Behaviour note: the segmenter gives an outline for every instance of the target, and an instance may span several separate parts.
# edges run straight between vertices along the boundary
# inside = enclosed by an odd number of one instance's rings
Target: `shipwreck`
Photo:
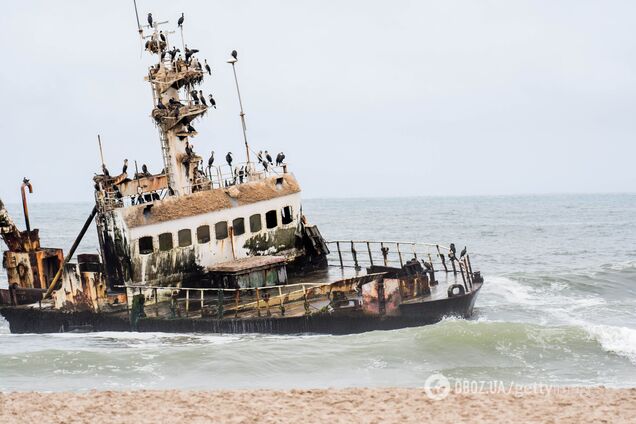
[[[102,159],[101,172],[94,177],[94,207],[66,256],[62,249],[41,247],[39,231],[31,228],[25,192],[34,190],[31,182],[25,179],[21,187],[26,230],[19,229],[0,200],[0,235],[8,249],[2,256],[8,280],[8,288],[0,290],[0,314],[8,320],[12,332],[122,331],[303,333],[307,332],[340,334],[432,324],[448,316],[470,317],[484,278],[473,268],[466,247],[458,254],[454,244],[359,240],[326,240],[303,213],[300,186],[281,152],[274,162],[268,153],[252,151],[248,142],[245,119],[236,71],[238,53],[234,50],[227,61],[233,68],[240,109],[246,161],[237,163],[229,153],[224,165],[196,154],[190,141],[199,135],[192,125],[216,108],[214,97],[206,97],[200,88],[209,72],[209,65],[198,60],[198,50],[187,48],[182,35],[177,47],[175,31],[164,30],[169,22],[156,22],[149,16],[148,25],[138,27],[147,52],[158,59],[147,71],[145,79],[152,88],[151,120],[158,129],[164,168],[158,175],[126,164],[119,175],[111,175]],[[101,253],[75,255],[82,238],[93,224],[96,229]]]

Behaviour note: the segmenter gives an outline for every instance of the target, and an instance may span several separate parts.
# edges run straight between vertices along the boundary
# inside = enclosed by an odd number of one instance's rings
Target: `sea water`
[[[137,333],[106,333],[27,335],[9,335],[8,324],[0,318],[0,390],[62,390],[164,388],[205,389],[382,386],[422,386],[431,374],[442,374],[452,381],[473,381],[497,384],[604,385],[614,387],[636,386],[636,194],[609,195],[577,195],[364,199],[305,199],[302,210],[311,223],[317,224],[326,239],[410,240],[467,246],[474,269],[480,269],[485,279],[472,320],[448,319],[432,326],[341,336],[319,335],[286,336]],[[40,229],[43,245],[68,249],[90,211],[90,203],[71,204],[32,204],[31,225]],[[94,254],[98,248],[95,230],[90,230],[78,251]],[[8,205],[17,222],[22,216],[18,205]]]

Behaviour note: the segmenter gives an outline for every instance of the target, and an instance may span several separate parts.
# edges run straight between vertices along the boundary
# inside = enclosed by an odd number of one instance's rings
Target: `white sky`
[[[159,20],[170,19],[175,26],[181,11],[186,12],[185,41],[213,66],[213,78],[207,78],[202,91],[214,93],[219,108],[194,125],[200,133],[192,142],[204,158],[214,148],[220,161],[229,149],[242,161],[242,136],[230,64],[224,63],[232,49],[240,51],[238,69],[247,117],[248,134],[253,150],[284,151],[307,197],[344,197],[582,192],[633,192],[636,181],[636,95],[635,1],[452,1],[244,1],[162,1],[138,0],[141,21],[149,10]],[[149,115],[152,105],[150,88],[142,79],[152,58],[140,49],[132,1],[24,1],[3,2],[0,17],[0,36],[3,42],[0,72],[4,98],[0,105],[0,198],[17,202],[22,176],[30,176],[36,189],[31,201],[91,201],[93,174],[100,168],[96,134],[102,134],[107,165],[116,174],[125,158],[147,164],[154,173],[162,168],[158,136]]]

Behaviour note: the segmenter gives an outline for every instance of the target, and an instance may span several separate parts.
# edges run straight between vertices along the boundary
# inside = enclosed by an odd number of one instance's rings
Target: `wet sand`
[[[568,388],[536,390],[515,390],[504,393],[481,392],[477,393],[452,392],[442,400],[430,400],[422,389],[389,388],[367,389],[361,388],[345,389],[276,391],[267,390],[203,391],[95,391],[80,393],[0,393],[0,422],[13,423],[176,423],[180,422],[195,423],[221,422],[234,423],[415,423],[430,422],[435,424],[465,422],[478,423],[636,423],[636,389],[610,389],[602,388]]]

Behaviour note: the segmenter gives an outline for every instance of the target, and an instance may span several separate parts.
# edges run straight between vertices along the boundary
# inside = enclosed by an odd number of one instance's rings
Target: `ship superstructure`
[[[326,248],[315,250],[314,246],[324,246],[317,228],[313,227],[309,236],[306,222],[301,213],[300,187],[286,163],[271,163],[261,154],[257,163],[250,161],[249,145],[244,131],[247,162],[220,164],[225,158],[219,157],[211,167],[193,149],[192,138],[198,135],[193,124],[214,108],[214,98],[205,94],[201,88],[207,73],[196,49],[191,49],[182,41],[178,47],[171,43],[170,36],[175,33],[163,30],[165,22],[154,22],[140,31],[145,42],[145,50],[157,58],[157,63],[149,68],[146,80],[152,86],[153,106],[151,116],[159,131],[164,168],[160,174],[150,175],[145,166],[130,179],[126,172],[116,176],[101,174],[95,177],[98,234],[104,257],[106,275],[111,289],[128,283],[158,286],[178,286],[182,284],[205,284],[207,272],[216,264],[258,255],[282,255],[292,268],[317,267],[326,265],[325,256]],[[228,61],[234,68],[238,58],[235,50]],[[245,132],[244,115],[239,91],[242,124]],[[307,243],[308,236],[314,238],[314,242]]]

